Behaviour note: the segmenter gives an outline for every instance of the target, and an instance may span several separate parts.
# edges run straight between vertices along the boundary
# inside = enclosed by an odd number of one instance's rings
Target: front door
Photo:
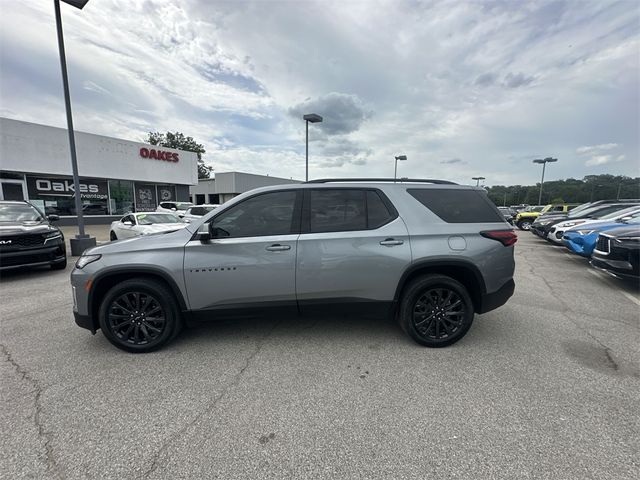
[[[225,311],[229,313],[241,313],[248,309],[263,309],[271,307],[289,307],[296,310],[295,283],[295,267],[301,203],[301,192],[291,189],[259,194],[248,198],[226,209],[211,219],[215,235],[213,239],[202,241],[194,238],[185,246],[184,273],[190,307],[192,311]]]

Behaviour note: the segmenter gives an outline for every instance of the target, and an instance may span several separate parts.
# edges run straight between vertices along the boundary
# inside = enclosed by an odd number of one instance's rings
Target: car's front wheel
[[[531,221],[527,220],[522,220],[517,223],[518,228],[522,230],[529,231],[531,228]]]
[[[99,310],[99,319],[100,327],[107,339],[118,348],[131,352],[138,353],[153,351],[161,347],[174,338],[180,331],[181,321],[178,308],[172,292],[163,284],[156,280],[148,278],[134,278],[120,283],[109,290],[102,300]]]
[[[432,274],[420,277],[412,281],[406,288],[401,299],[399,315],[399,322],[404,331],[419,344],[430,347],[444,347],[459,341],[468,331],[473,321],[474,315],[474,307],[471,299],[466,289],[462,284],[450,277],[443,275]]]

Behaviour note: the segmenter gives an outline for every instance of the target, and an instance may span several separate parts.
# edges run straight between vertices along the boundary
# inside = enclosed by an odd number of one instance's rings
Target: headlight
[[[96,254],[98,255],[83,255],[77,260],[76,264],[76,268],[81,269],[85,267],[87,265],[100,259],[102,255]]]
[[[44,238],[48,239],[62,236],[61,232],[57,230],[53,230],[49,232],[45,234],[44,233]]]
[[[567,222],[562,224],[562,227],[567,228],[569,228],[584,223],[584,221],[576,221],[572,222]]]

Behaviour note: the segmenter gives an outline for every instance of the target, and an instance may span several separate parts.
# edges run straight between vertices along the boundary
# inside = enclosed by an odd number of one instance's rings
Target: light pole
[[[542,176],[540,188],[538,205],[541,205],[543,187],[544,179],[546,164],[549,163],[556,162],[559,160],[558,159],[550,157],[548,157],[544,159],[536,159],[532,161],[534,162],[532,163],[543,164]]]
[[[323,119],[320,115],[314,114],[306,114],[302,116],[306,123],[306,156],[305,181],[308,181],[308,147],[309,123],[319,123],[323,121]]]
[[[397,180],[397,163],[400,159],[400,161],[405,161],[407,160],[407,156],[405,155],[401,155],[399,156],[395,156],[395,160],[394,179],[394,184]]]
[[[85,234],[77,161],[74,131],[73,126],[68,77],[67,72],[60,6],[60,0],[54,0],[54,5],[58,43],[61,67],[67,122],[73,178],[75,203],[75,207],[78,224],[78,233],[75,237],[70,239],[71,252],[72,256],[79,256],[86,249],[96,245],[96,239]],[[85,6],[88,0],[61,0],[81,10]]]
[[[479,185],[480,180],[485,180],[485,177],[484,177],[478,176],[480,177],[472,177],[472,180],[476,180],[477,182],[476,186],[480,186]]]

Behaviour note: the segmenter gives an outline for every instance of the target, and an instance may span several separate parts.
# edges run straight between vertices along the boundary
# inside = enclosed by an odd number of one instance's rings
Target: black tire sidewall
[[[464,337],[469,330],[473,322],[474,316],[474,307],[470,296],[466,289],[462,284],[450,277],[443,275],[426,275],[411,282],[404,291],[400,307],[399,321],[403,330],[413,339],[418,343],[425,346],[436,348],[452,345]],[[467,313],[464,318],[464,322],[462,326],[452,337],[442,340],[435,340],[422,336],[416,329],[413,323],[413,307],[418,299],[426,290],[439,287],[450,289],[460,296],[465,305]]]
[[[134,353],[142,353],[157,350],[175,337],[179,331],[179,323],[178,310],[173,299],[173,295],[168,288],[161,284],[150,279],[132,279],[123,282],[111,288],[102,299],[99,309],[99,323],[102,331],[106,338],[114,345],[123,350]],[[161,336],[151,344],[145,345],[135,345],[123,342],[111,331],[107,317],[108,309],[113,300],[123,294],[132,291],[137,291],[150,294],[159,302],[164,312],[166,324],[165,328]]]

